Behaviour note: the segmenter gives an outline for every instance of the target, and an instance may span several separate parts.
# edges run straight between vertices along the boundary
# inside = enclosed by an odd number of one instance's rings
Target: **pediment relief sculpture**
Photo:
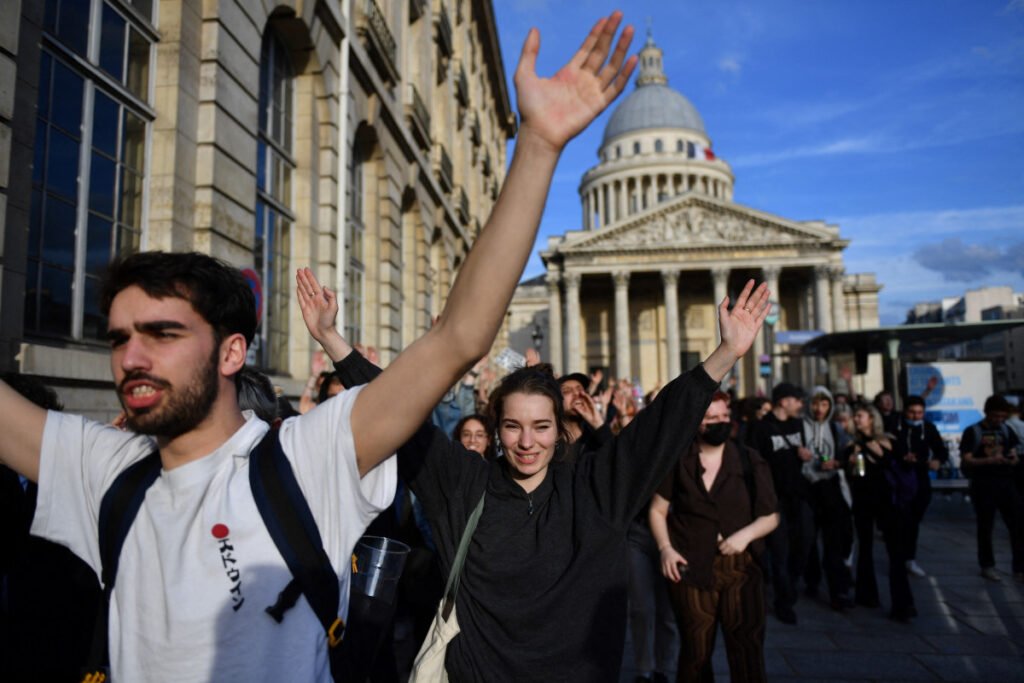
[[[755,244],[764,245],[818,242],[823,239],[816,235],[798,232],[784,225],[774,225],[758,219],[731,212],[717,212],[695,207],[688,207],[675,211],[660,213],[650,217],[642,222],[610,229],[605,233],[590,234],[575,244],[565,244],[565,249],[576,250],[647,247],[668,247],[683,248],[700,246],[744,245]]]

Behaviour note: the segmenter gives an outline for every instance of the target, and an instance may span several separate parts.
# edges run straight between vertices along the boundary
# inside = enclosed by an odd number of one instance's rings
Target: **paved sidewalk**
[[[779,683],[822,681],[839,682],[878,682],[929,681],[1010,683],[1024,680],[1024,584],[1015,582],[1010,574],[1009,539],[1001,519],[997,518],[995,538],[997,565],[1003,579],[999,584],[981,579],[977,565],[973,509],[961,494],[935,495],[922,528],[917,561],[930,575],[923,579],[910,578],[919,616],[908,625],[891,622],[886,618],[888,602],[887,557],[880,539],[875,550],[883,608],[876,609],[856,608],[842,614],[832,611],[827,603],[802,597],[796,607],[799,625],[787,626],[768,616],[766,662],[770,682]],[[714,658],[715,681],[729,681],[721,636]],[[631,643],[627,643],[622,682],[631,682],[634,677]]]

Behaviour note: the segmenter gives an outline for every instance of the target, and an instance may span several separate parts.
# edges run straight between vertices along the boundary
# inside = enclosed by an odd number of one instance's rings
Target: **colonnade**
[[[630,284],[635,274],[649,272],[639,268],[603,272],[580,271],[549,272],[546,279],[548,289],[551,360],[557,373],[587,371],[587,360],[584,356],[580,295],[582,278],[611,278],[614,289],[613,326],[615,377],[635,377],[638,369],[631,366],[632,331],[630,327]],[[789,328],[796,329],[800,326],[827,332],[847,330],[843,287],[844,273],[843,268],[827,264],[803,264],[795,266],[769,265],[761,267],[761,275],[772,294],[773,301],[779,301],[780,291],[779,284],[783,269],[811,270],[810,290],[799,294],[796,320],[789,321]],[[682,352],[679,280],[684,269],[669,268],[659,270],[666,323],[666,381],[680,374]],[[728,287],[732,269],[725,264],[702,269],[710,275],[715,307],[730,293]],[[751,351],[755,358],[766,352],[764,336],[759,334]],[[772,355],[773,377],[781,377],[781,357]],[[717,322],[715,328],[716,342],[720,341]]]
[[[686,192],[694,191],[720,199],[732,201],[731,183],[723,179],[700,173],[671,172],[666,173],[626,175],[608,178],[592,184],[582,192],[583,226],[586,230],[598,229],[650,208],[663,201]]]

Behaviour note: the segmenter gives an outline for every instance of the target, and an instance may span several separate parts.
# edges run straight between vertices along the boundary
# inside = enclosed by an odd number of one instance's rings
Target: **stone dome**
[[[693,104],[684,96],[668,86],[662,65],[662,51],[658,48],[649,33],[645,46],[639,53],[640,67],[635,89],[615,109],[604,131],[603,144],[622,134],[652,128],[673,128],[694,130],[706,136],[703,121]]]

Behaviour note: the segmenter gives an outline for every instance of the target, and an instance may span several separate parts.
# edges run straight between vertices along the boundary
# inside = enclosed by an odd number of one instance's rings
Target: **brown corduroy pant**
[[[710,590],[699,589],[682,582],[669,584],[670,595],[677,620],[681,643],[677,677],[677,683],[714,683],[711,661],[718,625],[722,626],[730,672],[730,680],[734,683],[759,683],[767,681],[764,662],[765,608],[762,571],[749,552],[730,556],[717,555],[714,561],[714,584]]]

